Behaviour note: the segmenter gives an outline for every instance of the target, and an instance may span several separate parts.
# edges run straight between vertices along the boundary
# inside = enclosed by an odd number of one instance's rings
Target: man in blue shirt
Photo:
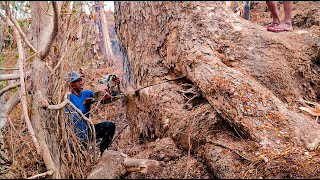
[[[74,71],[73,71],[67,75],[67,80],[70,84],[71,92],[70,96],[70,100],[88,119],[90,115],[90,108],[91,104],[95,102],[93,95],[93,91],[89,90],[83,90],[83,85],[82,78],[80,74]],[[106,121],[94,125],[95,130],[96,134],[96,139],[102,139],[100,146],[100,150],[101,154],[108,148],[111,142],[115,132],[115,124],[110,121]],[[70,122],[74,127],[74,133],[85,146],[88,139],[88,132],[89,128],[86,122],[75,110],[71,108],[70,110],[73,116],[69,116],[73,120]],[[111,97],[107,92],[106,95],[102,100],[105,100]],[[114,81],[119,84],[119,79],[115,77]],[[66,108],[65,111],[67,113],[70,111]]]

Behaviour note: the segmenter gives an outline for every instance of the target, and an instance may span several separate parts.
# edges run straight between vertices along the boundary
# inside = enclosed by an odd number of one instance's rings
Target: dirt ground
[[[299,1],[293,3],[292,18],[293,28],[297,30],[305,29],[317,34],[318,35],[320,35],[320,27],[319,29],[320,23],[320,13],[319,9],[320,7],[320,3],[318,2],[304,1]],[[259,24],[262,26],[264,26],[272,22],[272,17],[267,7],[265,2],[252,2],[251,5],[250,17],[252,22]],[[281,18],[283,19],[284,15],[284,11],[282,2],[281,5],[279,2],[278,6],[280,13]]]

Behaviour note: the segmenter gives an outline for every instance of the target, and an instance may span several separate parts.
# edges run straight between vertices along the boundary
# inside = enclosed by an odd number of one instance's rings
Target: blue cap
[[[73,70],[70,74],[69,72],[65,78],[67,82],[71,83],[81,78],[82,79],[81,75],[78,73],[74,71]]]

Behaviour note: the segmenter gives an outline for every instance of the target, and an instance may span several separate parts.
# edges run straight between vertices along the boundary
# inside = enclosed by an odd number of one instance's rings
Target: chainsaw
[[[106,104],[114,101],[118,99],[118,98],[115,97],[121,93],[121,92],[119,84],[112,79],[117,78],[117,76],[113,74],[108,74],[106,77],[98,80],[98,86],[97,84],[96,89],[94,92],[94,96],[93,96],[96,101],[101,101],[102,104]],[[102,100],[104,96],[108,93],[111,97],[111,98],[106,99],[106,100]]]

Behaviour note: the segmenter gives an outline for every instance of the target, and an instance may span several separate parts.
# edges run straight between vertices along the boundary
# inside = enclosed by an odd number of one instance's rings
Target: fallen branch
[[[51,171],[50,169],[49,171],[39,174],[32,176],[26,179],[35,179],[39,177],[42,177],[47,175],[51,176],[53,173],[52,169]]]
[[[320,115],[320,104],[319,104],[315,102],[308,101],[301,99],[303,100],[299,100],[302,104],[303,102],[304,107],[299,107],[299,109],[303,110],[314,116],[319,117]],[[311,107],[312,106],[314,107]]]
[[[6,92],[10,90],[20,86],[21,83],[19,82],[17,82],[11,85],[7,86],[4,88],[0,90],[0,96],[4,94]]]
[[[142,159],[130,158],[124,154],[118,151],[108,150],[106,150],[102,155],[102,157],[98,163],[89,174],[87,178],[88,179],[117,179],[122,176],[126,174],[126,173],[135,172],[147,173],[147,172],[150,168],[159,166],[161,164],[158,161],[149,159]]]

